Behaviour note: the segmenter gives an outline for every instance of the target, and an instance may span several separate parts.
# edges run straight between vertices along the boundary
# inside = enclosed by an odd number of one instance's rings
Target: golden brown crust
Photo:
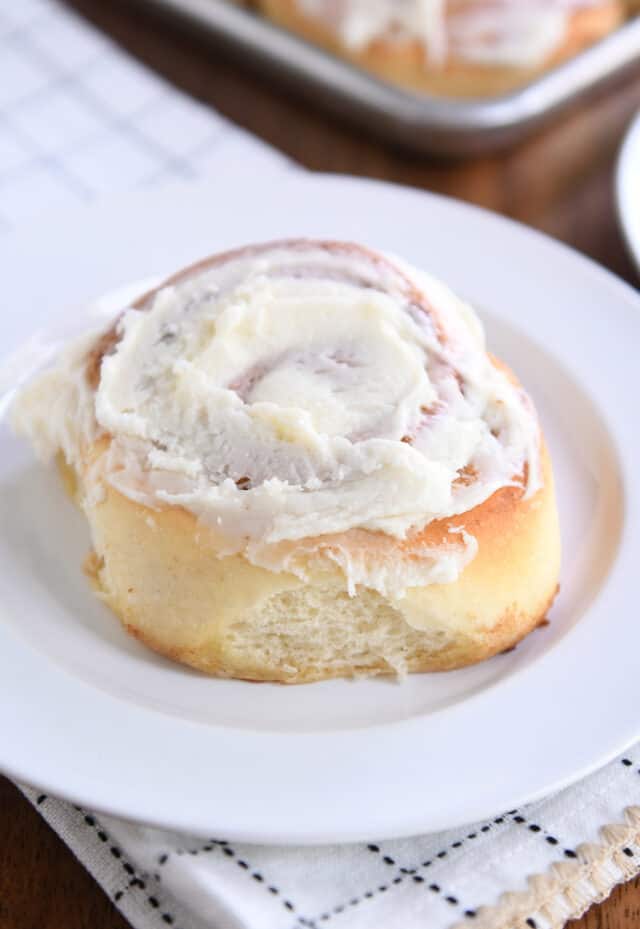
[[[396,41],[378,39],[362,50],[354,51],[345,47],[333,29],[317,19],[301,12],[298,0],[258,0],[258,6],[270,19],[287,29],[370,72],[375,76],[413,91],[441,96],[466,97],[487,97],[509,92],[528,83],[552,67],[568,59],[608,34],[625,19],[624,4],[616,0],[607,0],[595,6],[576,11],[572,16],[565,42],[541,66],[534,68],[521,68],[472,64],[458,60],[449,60],[444,67],[430,67],[425,57],[424,45],[418,40]]]

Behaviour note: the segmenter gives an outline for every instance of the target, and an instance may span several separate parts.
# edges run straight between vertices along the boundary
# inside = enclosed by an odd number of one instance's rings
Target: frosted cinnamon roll
[[[509,91],[531,80],[542,72],[603,37],[623,21],[625,13],[624,0],[257,0],[258,7],[279,24],[347,58],[382,78],[415,90],[443,95],[480,97]]]
[[[215,675],[292,682],[337,676],[456,668],[509,648],[543,620],[557,588],[560,548],[551,466],[533,405],[510,371],[486,353],[482,328],[474,312],[437,281],[401,263],[354,244],[295,240],[248,247],[219,255],[188,268],[124,311],[106,332],[81,338],[19,395],[12,412],[15,429],[29,437],[43,458],[58,458],[90,525],[94,552],[91,563],[97,586],[128,630],[157,651]]]

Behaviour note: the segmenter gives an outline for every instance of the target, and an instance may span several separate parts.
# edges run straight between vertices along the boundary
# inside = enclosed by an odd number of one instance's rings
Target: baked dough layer
[[[157,510],[138,504],[107,485],[98,503],[82,492],[83,474],[73,475],[95,542],[90,568],[101,593],[128,631],[157,652],[215,676],[298,683],[334,677],[447,670],[473,664],[512,647],[543,622],[557,590],[560,559],[560,539],[550,458],[543,444],[541,459],[543,487],[528,499],[519,487],[504,487],[463,516],[430,524],[423,532],[424,542],[436,544],[446,538],[449,525],[461,526],[478,539],[479,552],[454,583],[410,589],[404,598],[394,601],[370,589],[350,597],[344,575],[323,563],[321,571],[314,570],[313,556],[309,557],[309,581],[257,567],[240,555],[218,557],[223,541],[187,511],[173,507]],[[108,440],[102,439],[87,457],[88,469],[107,450]]]

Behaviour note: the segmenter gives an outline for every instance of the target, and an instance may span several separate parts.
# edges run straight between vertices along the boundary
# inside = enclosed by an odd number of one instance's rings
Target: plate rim
[[[622,233],[625,245],[637,272],[640,274],[640,110],[638,110],[626,129],[617,160],[615,172],[615,200],[618,223]],[[633,202],[634,194],[638,205],[634,211]]]

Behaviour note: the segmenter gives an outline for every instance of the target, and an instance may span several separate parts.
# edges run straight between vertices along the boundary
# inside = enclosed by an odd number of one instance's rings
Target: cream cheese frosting
[[[358,51],[379,37],[395,39],[418,39],[424,44],[430,63],[441,64],[449,57],[472,63],[524,67],[534,67],[542,63],[565,39],[570,15],[577,9],[596,5],[597,0],[463,0],[453,3],[442,0],[298,0],[301,10],[328,23],[336,29],[347,47]]]
[[[453,581],[476,552],[475,539],[453,528],[448,542],[436,548],[421,545],[416,535],[432,521],[462,514],[504,487],[524,482],[529,496],[540,487],[539,426],[529,398],[486,355],[482,328],[473,310],[435,280],[399,262],[351,245],[297,242],[248,249],[164,285],[141,306],[123,311],[111,349],[103,356],[97,386],[87,380],[87,354],[96,341],[95,333],[76,341],[20,394],[13,408],[14,428],[30,437],[43,458],[62,450],[69,463],[82,470],[88,447],[102,434],[110,437],[108,452],[101,456],[95,484],[106,481],[123,494],[150,507],[173,505],[188,509],[225,541],[220,553],[243,553],[253,564],[306,577],[315,558],[331,563],[346,575],[351,593],[358,584],[400,596],[412,585]]]

